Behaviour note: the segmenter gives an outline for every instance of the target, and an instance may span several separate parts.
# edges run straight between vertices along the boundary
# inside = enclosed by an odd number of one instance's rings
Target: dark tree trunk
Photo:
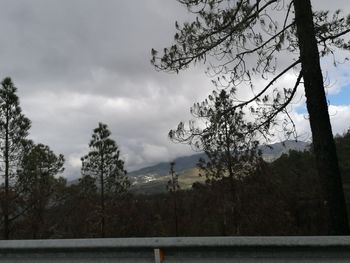
[[[101,186],[100,192],[101,190],[100,197],[101,213],[101,217],[100,234],[103,239],[105,236],[105,206],[104,187],[104,157],[102,153],[101,155],[101,159],[100,176],[100,188]]]
[[[311,4],[310,0],[294,0],[295,16],[300,53],[302,64],[302,71],[307,102],[306,100],[313,140],[313,148],[316,158],[316,163],[319,175],[322,191],[323,204],[329,217],[329,234],[337,235],[348,234],[349,230],[346,206],[336,151],[332,133],[323,81],[317,44],[314,28]]]
[[[174,211],[175,227],[175,235],[177,238],[178,234],[178,220],[177,197],[177,185],[175,183],[175,178],[174,173],[175,173],[173,169],[174,163],[171,163],[171,177],[172,187],[171,185],[172,190],[171,197],[172,195]]]
[[[175,192],[173,192],[174,207],[175,221],[175,235],[177,238],[178,234],[178,218],[177,203],[177,193]]]
[[[101,208],[101,212],[100,219],[101,217],[100,228],[100,235],[103,239],[105,236],[105,211],[104,194],[104,189],[103,176],[100,177],[101,185],[100,203]]]
[[[5,164],[5,195],[4,214],[4,239],[7,240],[9,239],[9,211],[10,200],[9,195],[9,112],[7,109],[6,113],[5,134],[5,150],[4,154]]]

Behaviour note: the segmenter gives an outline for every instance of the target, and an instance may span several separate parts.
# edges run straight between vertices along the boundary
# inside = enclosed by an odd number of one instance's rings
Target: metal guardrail
[[[177,262],[274,262],[350,262],[350,237],[338,236],[316,237],[296,237],[198,237],[164,238],[131,238],[109,239],[79,239],[57,240],[20,240],[0,241],[0,262],[154,262],[158,263]]]

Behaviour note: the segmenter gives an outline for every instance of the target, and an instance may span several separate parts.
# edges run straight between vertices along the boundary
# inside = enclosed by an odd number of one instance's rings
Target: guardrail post
[[[154,249],[155,263],[162,263],[165,257],[164,251],[161,249]]]

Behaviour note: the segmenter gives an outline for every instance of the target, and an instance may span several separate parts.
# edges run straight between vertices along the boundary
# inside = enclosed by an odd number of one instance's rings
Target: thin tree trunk
[[[9,113],[7,109],[6,114],[5,135],[5,150],[4,154],[5,164],[5,193],[4,214],[4,239],[7,240],[9,239],[9,204],[10,200],[9,195],[9,116],[8,118]]]
[[[101,191],[100,201],[101,209],[101,237],[104,238],[105,236],[105,210],[104,193],[104,175],[103,170],[104,166],[103,165],[104,159],[102,154],[101,159],[100,177]]]
[[[102,175],[100,179],[101,181],[101,194],[100,198],[101,212],[101,222],[100,229],[101,233],[100,233],[102,238],[106,237],[105,236],[105,212],[104,195],[104,188],[103,177]]]
[[[233,167],[232,168],[233,161],[232,154],[231,150],[232,144],[230,141],[228,127],[230,120],[229,120],[225,117],[225,136],[226,150],[225,148],[226,154],[227,166],[229,173],[230,186],[231,202],[232,202],[231,206],[231,210],[234,229],[234,234],[238,236],[239,230],[239,215],[238,217],[239,212],[237,209],[237,194],[238,196],[237,190],[236,183],[235,181]],[[224,111],[226,112],[226,107],[224,107]]]
[[[175,191],[173,194],[174,201],[174,205],[175,221],[175,235],[177,238],[178,234],[178,219],[177,204],[177,194]]]
[[[340,235],[349,233],[348,219],[345,200],[342,185],[335,145],[333,138],[324,88],[323,78],[321,70],[319,54],[315,34],[311,4],[310,0],[294,0],[295,17],[297,28],[297,34],[302,64],[302,72],[304,81],[305,93],[307,99],[306,103],[308,111],[313,140],[313,148],[316,158],[316,163],[319,175],[322,191],[323,203],[329,217],[329,234]]]
[[[176,190],[177,192],[177,186],[175,180],[173,167],[174,163],[171,163],[171,173],[172,191],[172,195],[171,195],[173,199],[174,210],[175,228],[175,235],[177,238],[178,234],[178,220],[177,203],[177,195]]]

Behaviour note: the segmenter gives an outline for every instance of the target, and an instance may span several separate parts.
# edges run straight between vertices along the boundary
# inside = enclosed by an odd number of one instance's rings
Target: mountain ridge
[[[268,145],[263,145],[259,146],[259,150],[262,152],[262,156],[265,161],[271,162],[280,157],[283,153],[287,153],[291,150],[303,151],[309,148],[310,144],[302,141],[286,140],[287,141],[272,144]],[[135,171],[128,173],[128,175],[131,180],[133,184],[145,183],[150,181],[155,180],[160,177],[168,175],[170,167],[170,162],[162,162],[155,165],[142,168]],[[175,170],[177,173],[181,173],[189,169],[197,168],[197,164],[200,158],[206,158],[205,153],[198,153],[193,155],[183,156],[174,159],[175,165]]]

